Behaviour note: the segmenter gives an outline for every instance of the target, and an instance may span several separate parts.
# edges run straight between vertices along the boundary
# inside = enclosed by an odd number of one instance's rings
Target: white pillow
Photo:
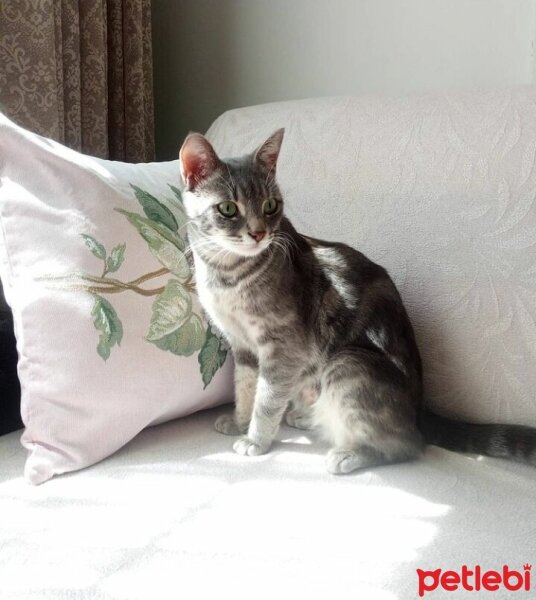
[[[25,131],[0,115],[0,276],[13,311],[19,358],[18,369],[22,390],[23,445],[30,450],[24,474],[31,483],[38,484],[57,474],[91,465],[114,452],[146,427],[232,399],[232,368],[225,344],[206,322],[193,290],[192,272],[186,257],[185,216],[180,199],[178,162],[132,165],[86,157],[61,145]]]

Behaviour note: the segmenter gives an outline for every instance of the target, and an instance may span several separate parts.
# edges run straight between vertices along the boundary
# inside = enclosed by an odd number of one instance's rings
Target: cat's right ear
[[[191,133],[186,138],[180,150],[179,154],[181,175],[187,190],[191,191],[202,181],[215,172],[220,167],[221,162],[209,141],[202,135],[198,133]]]

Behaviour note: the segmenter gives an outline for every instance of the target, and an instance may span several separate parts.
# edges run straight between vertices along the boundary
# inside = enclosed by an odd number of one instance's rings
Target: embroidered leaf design
[[[147,340],[154,342],[177,330],[187,321],[191,314],[192,306],[190,295],[184,288],[178,280],[172,280],[167,283],[164,290],[157,298],[154,302],[152,308],[152,314],[149,331],[146,337]]]
[[[182,281],[186,281],[190,276],[190,267],[187,259],[185,255],[177,245],[177,240],[179,240],[184,248],[184,242],[175,234],[168,230],[165,236],[163,232],[165,228],[137,214],[117,209],[120,212],[126,215],[128,219],[138,230],[141,235],[147,242],[150,250],[160,263],[167,268]]]
[[[207,330],[205,340],[198,357],[204,388],[208,386],[218,369],[222,367],[226,359],[227,355],[228,347],[224,339],[214,334],[209,323]]]
[[[187,221],[187,217],[184,206],[181,192],[175,185],[168,184],[173,193],[175,197],[168,200],[176,209],[178,213],[175,215],[179,224],[179,229],[181,229]]]
[[[139,214],[130,212],[123,209],[116,208],[115,210],[127,217],[127,218],[132,225],[137,228],[141,235],[146,239],[142,231],[150,228],[159,233],[163,237],[178,248],[180,250],[184,250],[186,246],[185,241],[176,233],[166,227],[139,215]]]
[[[181,192],[177,187],[171,184],[168,184],[170,188],[173,192],[175,196],[178,201],[179,204],[182,208],[183,204],[182,194]]]
[[[147,239],[151,251],[161,264],[167,268],[182,281],[186,281],[190,276],[190,268],[186,256],[171,243],[164,239],[159,239],[158,234],[151,239]]]
[[[120,267],[123,262],[126,245],[125,243],[117,245],[113,248],[110,255],[107,259],[106,264],[106,268],[108,272],[116,272]]]
[[[179,328],[175,331],[154,342],[156,346],[163,350],[171,352],[177,355],[185,356],[189,356],[201,348],[205,337],[205,333],[203,323],[198,315],[192,313],[187,321]]]
[[[97,274],[75,273],[45,279],[62,281],[67,290],[71,282],[74,289],[84,289],[94,297],[94,303],[91,313],[99,338],[96,351],[105,362],[110,356],[113,346],[121,344],[123,337],[123,325],[114,308],[102,295],[133,291],[145,295],[159,294],[153,302],[149,329],[145,339],[161,349],[179,356],[189,356],[197,352],[200,371],[205,389],[225,361],[229,348],[224,339],[213,332],[210,326],[205,331],[205,322],[199,315],[192,312],[192,290],[194,285],[190,263],[185,254],[187,246],[186,235],[183,231],[187,220],[180,189],[170,184],[171,195],[165,197],[165,204],[146,191],[131,185],[145,216],[119,208],[114,209],[124,216],[147,243],[149,250],[165,268],[143,274],[129,283],[107,276],[118,271],[125,261],[126,243],[117,243],[108,255],[105,246],[89,234],[81,234],[85,244],[95,257],[103,261],[103,269]],[[166,269],[174,276],[163,288],[140,288],[138,285],[166,274]]]
[[[172,231],[177,232],[178,228],[178,224],[172,212],[163,204],[152,195],[136,186],[131,184],[136,196],[142,207],[145,214],[150,220],[163,225]]]
[[[111,347],[116,344],[119,345],[123,336],[123,329],[122,324],[115,310],[107,300],[95,294],[95,302],[92,311],[95,327],[99,333],[99,342],[97,346],[97,353],[105,360],[109,359]]]
[[[96,240],[96,239],[89,235],[85,234],[80,234],[84,239],[86,245],[93,254],[98,258],[102,260],[106,260],[106,251],[103,245]]]

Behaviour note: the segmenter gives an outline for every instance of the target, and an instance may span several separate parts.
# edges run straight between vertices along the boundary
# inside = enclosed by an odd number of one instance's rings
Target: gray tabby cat
[[[412,327],[399,295],[387,272],[357,251],[341,243],[328,243],[299,234],[283,215],[284,201],[275,180],[276,165],[285,130],[279,129],[253,155],[222,161],[202,134],[189,134],[180,151],[181,172],[184,183],[184,202],[189,218],[189,238],[193,251],[198,292],[204,308],[231,345],[235,361],[235,414],[219,417],[214,427],[228,436],[244,434],[234,444],[235,451],[243,455],[259,455],[268,451],[283,417],[294,428],[320,427],[333,445],[327,456],[327,471],[336,474],[419,457],[426,442],[452,449],[511,458],[536,465],[536,430],[520,426],[467,424],[442,417],[422,409],[422,366]]]

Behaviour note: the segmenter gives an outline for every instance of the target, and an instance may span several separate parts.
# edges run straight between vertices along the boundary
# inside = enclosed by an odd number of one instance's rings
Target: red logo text
[[[472,570],[464,564],[459,571],[437,569],[428,571],[420,569],[416,570],[418,577],[418,592],[420,597],[439,588],[446,591],[456,591],[461,588],[467,591],[496,591],[500,589],[511,591],[530,591],[531,585],[531,565],[525,564],[522,571],[512,570],[508,565],[504,565],[501,571],[489,570],[483,571],[480,565],[476,565]]]

